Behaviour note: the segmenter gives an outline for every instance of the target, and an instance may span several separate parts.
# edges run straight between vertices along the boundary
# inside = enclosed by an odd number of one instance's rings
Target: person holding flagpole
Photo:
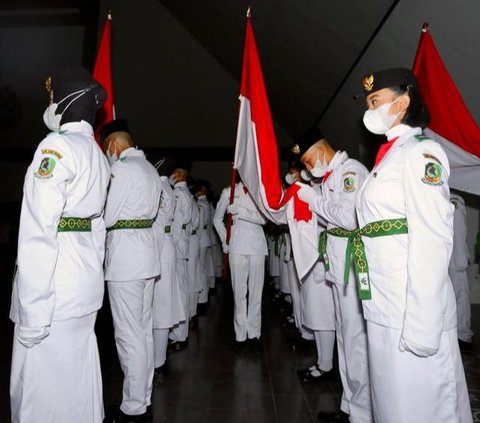
[[[347,267],[351,257],[354,263],[359,291],[367,324],[367,331],[373,410],[376,423],[433,422],[440,423],[472,423],[472,417],[464,371],[457,341],[455,295],[447,272],[453,245],[453,206],[450,202],[448,179],[450,174],[448,159],[440,145],[422,135],[422,129],[429,123],[429,115],[420,96],[415,78],[409,69],[395,68],[367,74],[362,81],[367,107],[363,120],[365,126],[372,133],[385,135],[388,141],[380,147],[374,167],[357,194],[356,204],[359,227],[349,239],[347,251]]]

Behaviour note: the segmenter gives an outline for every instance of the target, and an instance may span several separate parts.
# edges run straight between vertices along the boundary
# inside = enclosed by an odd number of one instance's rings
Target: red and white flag
[[[309,209],[307,204],[300,200],[296,194],[300,185],[293,185],[284,193],[282,186],[277,145],[264,83],[263,75],[258,55],[250,14],[248,12],[247,17],[246,33],[240,93],[240,108],[235,153],[234,166],[253,199],[259,208],[266,217],[276,223],[288,223],[292,240],[293,254],[297,270],[300,280],[304,278],[318,259],[318,230],[316,217]]]
[[[102,33],[93,72],[93,78],[102,85],[106,93],[106,100],[102,108],[97,113],[94,126],[95,128],[95,136],[98,143],[98,132],[105,122],[115,119],[115,115],[111,61],[111,27],[112,19],[111,12],[109,12]]]
[[[449,160],[451,171],[449,182],[450,187],[467,192],[480,195],[480,135],[480,129],[469,112],[439,53],[436,48],[432,37],[428,29],[428,25],[424,25],[420,39],[413,67],[413,72],[418,82],[420,93],[429,111],[431,118],[429,127],[425,130],[425,134],[440,143],[444,149]]]

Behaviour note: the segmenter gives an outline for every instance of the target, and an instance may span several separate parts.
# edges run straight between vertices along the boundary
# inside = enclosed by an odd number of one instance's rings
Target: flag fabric
[[[293,254],[299,278],[303,279],[311,269],[318,259],[318,229],[316,217],[309,209],[307,204],[301,201],[296,194],[300,186],[296,184],[284,192],[281,180],[277,145],[260,62],[250,16],[247,14],[247,20],[240,95],[240,107],[236,143],[234,165],[253,199],[263,214],[270,220],[278,224],[288,223],[292,242]]]
[[[469,112],[436,47],[426,24],[422,31],[413,66],[413,72],[418,82],[420,93],[429,111],[431,118],[429,127],[425,130],[425,134],[440,143],[444,149],[449,160],[451,171],[449,183],[452,188],[475,194],[480,195],[480,139],[480,129]]]
[[[99,142],[98,133],[103,124],[115,118],[114,100],[111,61],[111,27],[112,19],[111,12],[109,12],[103,29],[98,50],[93,72],[93,78],[102,85],[106,93],[106,100],[102,108],[97,113],[94,126],[95,128],[95,137]]]

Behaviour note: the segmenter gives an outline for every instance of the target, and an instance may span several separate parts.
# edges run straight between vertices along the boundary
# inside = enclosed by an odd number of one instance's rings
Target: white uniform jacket
[[[320,194],[310,206],[312,210],[320,216],[327,226],[327,230],[333,228],[342,228],[349,231],[358,228],[355,205],[357,193],[368,174],[366,167],[356,160],[348,158],[347,152],[337,152],[330,164],[328,169],[331,173],[322,185]],[[345,253],[348,239],[328,234],[327,241],[327,251],[330,269],[326,274],[327,280],[334,283],[344,285]]]
[[[158,213],[153,226],[156,236],[159,250],[158,252],[160,258],[164,253],[163,248],[166,242],[174,242],[171,238],[172,227],[174,218],[175,200],[172,189],[166,176],[160,176],[160,184],[161,190]],[[164,252],[171,255],[172,255],[169,249]],[[175,255],[174,251],[173,255]]]
[[[191,205],[190,194],[186,185],[186,182],[177,182],[174,186],[173,192],[175,197],[175,209],[172,234],[174,239],[177,251],[177,259],[188,259],[189,255],[189,225],[192,219],[192,209]]]
[[[190,224],[187,229],[187,231],[189,234],[189,253],[188,257],[191,258],[199,257],[200,251],[200,238],[198,233],[200,224],[200,214],[199,207],[197,203],[192,194],[188,191],[189,198],[191,203],[191,216],[192,216]]]
[[[54,320],[64,320],[87,315],[99,309],[102,305],[104,289],[103,267],[105,232],[103,213],[110,171],[106,158],[94,140],[92,127],[86,121],[62,124],[59,132],[52,132],[39,144],[25,177],[18,243],[18,270],[14,284],[10,317],[14,322],[27,327],[47,326]],[[57,232],[61,216],[91,219],[91,231],[81,232]]]
[[[200,246],[203,248],[209,248],[212,244],[211,234],[212,220],[211,208],[206,196],[202,195],[197,198],[197,204],[199,208],[199,225],[198,234],[200,241]]]
[[[146,160],[143,151],[131,147],[121,153],[118,161],[114,163],[111,169],[111,179],[105,211],[105,221],[107,228],[112,227],[118,220],[142,220],[155,219],[158,212],[161,189],[159,176],[153,165]],[[105,261],[105,280],[110,281],[128,281],[153,278],[160,274],[160,262],[157,243],[153,228],[144,228],[140,229],[117,229],[107,232],[107,245]]]
[[[236,184],[234,195],[234,202],[239,208],[239,213],[233,215],[229,252],[232,254],[249,255],[268,255],[265,235],[262,227],[267,221],[260,212],[247,192],[245,192],[242,182]],[[230,188],[225,188],[222,192],[221,196],[218,202],[214,217],[214,225],[223,244],[225,244],[226,236],[226,228],[223,219],[229,204]]]
[[[456,324],[456,316],[454,292],[448,276],[448,266],[452,249],[453,231],[452,227],[454,206],[450,203],[448,181],[450,170],[447,158],[443,150],[436,142],[429,140],[418,141],[415,136],[421,134],[421,129],[400,125],[393,128],[395,133],[388,136],[400,135],[395,143],[369,175],[357,196],[358,225],[362,227],[368,223],[386,219],[406,218],[408,223],[408,234],[393,235],[374,238],[363,237],[370,276],[372,299],[363,301],[364,316],[368,321],[391,328],[400,329],[404,340],[432,349],[438,349],[442,332],[454,328]]]

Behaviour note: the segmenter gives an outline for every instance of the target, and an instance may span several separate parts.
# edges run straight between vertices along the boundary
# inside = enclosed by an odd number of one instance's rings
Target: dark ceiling
[[[328,1],[322,0],[272,0],[268,1],[214,0],[203,2],[196,0],[159,0],[175,17],[234,78],[239,80],[245,21],[245,14],[249,3],[252,7],[252,17],[273,116],[277,122],[292,137],[296,137],[308,126],[317,122],[328,107],[375,34],[398,1],[370,0],[366,3],[355,0]]]

